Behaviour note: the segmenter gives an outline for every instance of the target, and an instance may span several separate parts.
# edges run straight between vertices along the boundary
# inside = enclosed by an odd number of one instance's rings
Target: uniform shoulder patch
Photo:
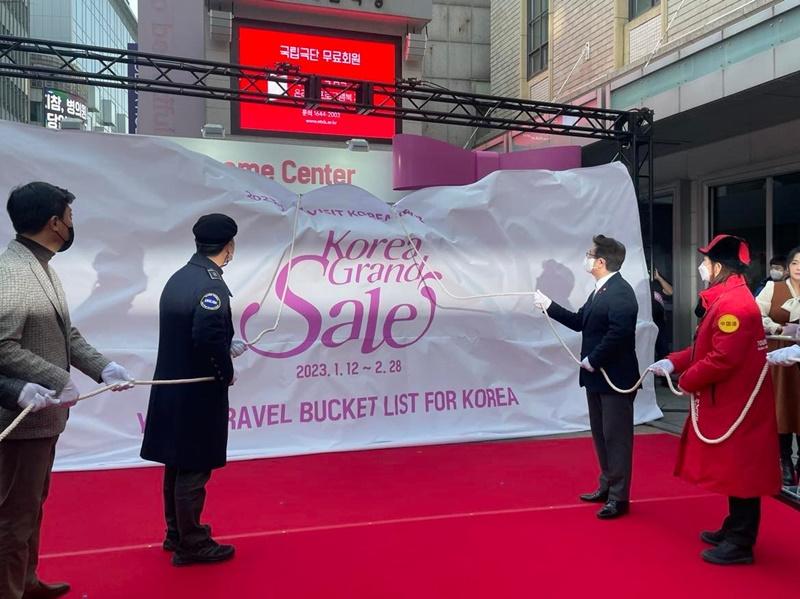
[[[213,293],[208,293],[203,295],[200,301],[200,306],[207,310],[214,311],[220,308],[222,303],[220,298],[217,294]]]
[[[207,269],[208,274],[211,279],[216,280],[222,280],[220,273],[214,269],[209,268],[211,269]]]
[[[737,316],[730,314],[724,314],[719,318],[717,323],[718,327],[722,332],[727,333],[733,333],[737,331],[740,326],[740,322]]]

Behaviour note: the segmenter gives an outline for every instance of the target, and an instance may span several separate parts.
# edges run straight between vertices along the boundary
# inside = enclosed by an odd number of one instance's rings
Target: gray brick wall
[[[490,51],[491,85],[492,94],[504,96],[519,97],[520,93],[520,86],[525,66],[525,57],[522,50],[522,36],[523,2],[519,0],[492,0],[491,5],[491,38],[492,42]]]
[[[433,6],[433,17],[427,28],[428,42],[422,68],[422,76],[426,80],[455,91],[479,93],[489,93],[490,67],[490,31],[490,0],[435,0]],[[462,146],[472,136],[472,130],[465,127],[423,123],[421,134]]]
[[[614,0],[552,0],[551,5],[551,14],[553,37],[551,41],[552,67],[552,87],[555,101],[567,101],[583,88],[613,70],[615,66],[614,49]],[[590,45],[589,58],[578,59],[584,51],[587,41]],[[558,94],[563,85],[563,91]]]
[[[745,0],[685,0],[682,7],[680,0],[670,0],[667,6],[669,18],[671,21],[677,12],[677,17],[670,28],[667,41],[671,43],[675,41],[682,43],[689,41],[698,33],[693,31],[704,26],[718,27],[726,23],[739,18],[744,14],[748,14],[767,5],[774,4],[774,0],[756,0],[752,2]]]

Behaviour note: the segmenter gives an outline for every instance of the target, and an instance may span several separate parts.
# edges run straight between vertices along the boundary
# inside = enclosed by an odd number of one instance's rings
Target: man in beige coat
[[[45,584],[37,578],[38,548],[43,504],[47,496],[56,443],[66,424],[70,408],[80,395],[69,371],[73,366],[98,382],[117,385],[114,390],[130,388],[133,377],[122,367],[97,352],[71,324],[66,299],[59,279],[48,264],[55,253],[69,249],[74,238],[71,203],[75,198],[69,191],[41,182],[33,182],[13,190],[9,197],[7,209],[17,235],[0,259],[0,375],[18,380],[7,383],[23,394],[25,383],[33,383],[46,389],[28,398],[36,408],[0,445],[0,596],[4,599],[40,599],[60,596],[69,591],[69,584]],[[18,400],[16,410],[5,402],[0,409],[0,430],[5,429],[18,414],[21,406]]]

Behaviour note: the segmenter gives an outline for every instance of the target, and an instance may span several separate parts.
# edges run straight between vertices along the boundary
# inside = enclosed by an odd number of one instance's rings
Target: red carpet
[[[228,539],[237,546],[237,558],[225,564],[176,569],[158,545],[162,539],[160,469],[55,474],[43,531],[41,575],[47,580],[68,580],[74,585],[71,597],[95,599],[132,598],[408,598],[636,596],[663,597],[696,597],[725,594],[729,597],[787,597],[798,591],[797,567],[800,548],[800,513],[772,499],[765,502],[756,566],[732,568],[711,567],[700,560],[699,530],[718,527],[727,505],[724,498],[707,494],[670,476],[678,439],[667,435],[637,436],[632,514],[615,522],[601,522],[593,516],[598,506],[580,505],[575,496],[594,487],[596,471],[590,439],[503,442],[396,449],[239,462],[215,473],[210,485],[206,516],[219,540]]]

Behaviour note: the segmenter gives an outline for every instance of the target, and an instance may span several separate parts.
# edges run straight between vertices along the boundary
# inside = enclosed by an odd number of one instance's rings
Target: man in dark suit
[[[638,307],[634,291],[618,272],[625,259],[625,246],[612,238],[597,234],[593,239],[593,248],[586,253],[584,267],[595,279],[595,289],[583,307],[576,314],[562,307],[537,290],[534,297],[535,306],[544,311],[553,319],[582,334],[580,385],[586,389],[592,435],[601,470],[598,490],[580,496],[580,500],[605,504],[597,514],[600,519],[616,518],[628,513],[633,447],[633,404],[636,392],[621,394],[613,390],[599,370],[603,369],[616,387],[622,389],[632,388],[640,378],[635,348],[635,337]]]
[[[235,380],[232,359],[245,351],[247,347],[240,341],[234,341],[229,290],[222,277],[223,269],[233,258],[237,225],[232,219],[220,213],[202,216],[193,228],[197,249],[191,260],[171,277],[162,293],[159,310],[160,330],[155,379],[180,379],[214,377],[214,381],[188,385],[154,386],[151,391],[141,455],[144,459],[165,464],[163,489],[166,526],[165,550],[174,552],[172,563],[176,566],[224,561],[234,556],[234,546],[220,545],[211,538],[210,528],[200,522],[206,494],[205,488],[213,469],[225,466],[228,431],[228,388]]]

